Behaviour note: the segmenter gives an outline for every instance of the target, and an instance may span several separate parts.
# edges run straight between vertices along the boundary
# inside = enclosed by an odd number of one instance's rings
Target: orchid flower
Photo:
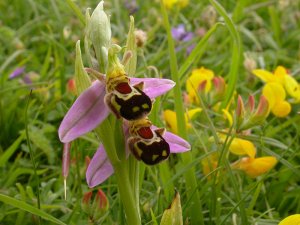
[[[94,129],[110,114],[110,110],[104,102],[105,90],[105,84],[99,81],[95,81],[90,88],[89,88],[81,94],[67,113],[62,122],[59,129],[59,138],[64,143],[70,142],[77,138]],[[96,153],[92,159],[87,170],[87,181],[89,186],[93,187],[105,181],[113,172],[113,167],[108,159],[103,146],[101,144]],[[176,84],[172,81],[167,79],[147,78],[130,78],[131,86],[143,82],[144,84],[144,92],[152,99],[164,93],[172,88]],[[169,132],[165,132],[163,137],[168,143],[170,147],[170,152],[173,153],[184,152],[190,150],[190,145],[183,139]]]
[[[86,175],[87,182],[90,188],[94,187],[102,183],[114,173],[113,167],[107,156],[106,152],[102,144],[101,144],[98,149],[96,153],[94,155],[88,167],[86,174]],[[166,140],[170,147],[170,152],[173,153],[179,153],[189,151],[191,147],[190,144],[183,139],[172,133],[166,131],[163,137]],[[150,127],[153,128],[157,128],[154,126]],[[124,131],[125,135],[126,137],[126,131],[125,133]]]

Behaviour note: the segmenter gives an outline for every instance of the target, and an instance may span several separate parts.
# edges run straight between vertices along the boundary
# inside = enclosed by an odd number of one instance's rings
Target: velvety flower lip
[[[24,73],[25,69],[25,67],[19,67],[17,68],[9,75],[9,79],[13,79],[19,76]]]
[[[108,158],[104,148],[101,144],[97,151],[94,155],[90,163],[86,172],[86,179],[89,187],[91,188],[96,186],[100,184],[113,174],[114,171],[112,166]],[[163,137],[168,143],[170,147],[170,152],[173,153],[179,153],[189,151],[191,148],[190,144],[186,141],[178,136],[174,134],[169,132],[165,132],[163,136]],[[152,128],[156,129],[158,127],[152,126]]]
[[[109,114],[110,112],[108,108],[104,102],[104,97],[106,93],[105,84],[99,81],[95,81],[91,86],[80,95],[71,107],[65,116],[59,128],[58,134],[59,134],[60,141],[64,143],[69,142],[90,131],[97,127]],[[144,87],[143,91],[152,99],[158,96],[163,94],[173,88],[175,84],[172,80],[155,78],[130,78],[131,85],[137,84],[144,81]]]

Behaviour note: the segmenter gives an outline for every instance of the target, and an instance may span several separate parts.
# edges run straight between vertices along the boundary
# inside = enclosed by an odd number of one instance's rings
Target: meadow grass
[[[155,100],[150,117],[154,125],[172,129],[163,116],[165,109],[176,111],[177,134],[189,142],[193,150],[179,154],[171,154],[169,159],[155,166],[147,166],[130,155],[126,165],[135,173],[130,175],[130,181],[136,189],[132,193],[141,218],[141,224],[159,224],[164,212],[171,204],[176,190],[180,194],[183,224],[206,224],[210,225],[233,224],[275,225],[286,216],[300,212],[300,152],[300,128],[299,103],[294,103],[289,114],[281,118],[271,113],[258,125],[251,127],[251,132],[238,132],[237,98],[240,94],[245,101],[251,93],[258,102],[265,84],[251,72],[255,69],[273,71],[280,65],[285,67],[296,80],[300,82],[300,51],[299,47],[300,29],[300,5],[298,1],[217,1],[213,0],[203,1],[190,0],[187,6],[168,9],[158,1],[106,0],[105,10],[110,16],[113,42],[125,47],[130,23],[130,13],[134,16],[135,28],[144,30],[147,34],[145,46],[137,49],[137,65],[134,77],[161,77],[171,79],[177,83],[173,90]],[[91,66],[84,44],[86,19],[84,11],[88,8],[94,9],[99,2],[88,0],[66,1],[48,0],[42,1],[24,0],[0,1],[0,197],[0,224],[126,224],[125,211],[118,187],[120,179],[114,175],[93,189],[95,193],[100,188],[105,194],[109,203],[108,209],[102,210],[99,221],[94,221],[91,215],[92,206],[85,206],[83,201],[85,194],[91,191],[86,182],[85,174],[88,163],[99,146],[99,131],[91,132],[72,142],[70,153],[70,171],[67,178],[66,200],[64,196],[64,177],[62,173],[62,154],[63,146],[58,137],[58,128],[66,113],[77,97],[70,85],[75,73],[76,42],[81,48],[84,67]],[[255,145],[257,157],[272,156],[279,160],[274,168],[254,178],[249,177],[245,172],[235,169],[232,163],[244,157],[231,154],[230,147],[237,137],[250,141]],[[209,105],[214,96],[203,92],[197,92],[196,101],[186,100],[188,79],[194,70],[202,67],[212,70],[216,76],[221,76],[227,85],[219,104]],[[179,41],[172,37],[171,29],[183,23],[187,32],[193,32],[193,37],[187,41]],[[211,160],[208,164],[209,172],[205,173],[202,162],[218,153],[215,166]],[[10,73],[23,66],[26,70],[15,78],[10,78]],[[201,113],[185,117],[187,111],[201,106]],[[226,107],[233,118],[233,123],[228,122],[222,111]],[[191,45],[195,45],[191,52],[185,51]]]

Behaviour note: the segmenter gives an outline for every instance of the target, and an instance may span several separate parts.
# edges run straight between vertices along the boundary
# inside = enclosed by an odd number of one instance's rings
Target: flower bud
[[[96,221],[98,221],[104,214],[108,209],[109,207],[109,203],[107,198],[104,192],[100,189],[99,189],[96,194],[95,199],[94,197],[93,208],[93,219]]]
[[[140,48],[144,46],[147,40],[147,33],[145,31],[138,29],[134,31],[136,42],[137,47],[141,47]]]
[[[270,110],[269,108],[269,104],[265,96],[261,96],[260,99],[256,112],[255,111],[253,118],[252,116],[251,120],[256,123],[260,123],[264,121],[268,115]]]
[[[252,58],[246,55],[245,58],[244,62],[243,63],[244,66],[247,71],[250,72],[256,69],[257,67],[256,61]]]
[[[82,209],[86,214],[90,215],[91,213],[91,204],[93,192],[91,191],[86,193],[85,193],[82,200]]]
[[[225,95],[226,89],[226,85],[225,81],[222,77],[218,76],[219,77],[215,77],[212,79],[213,85],[212,99],[213,105],[218,102],[222,101]]]
[[[77,91],[76,93],[76,87],[75,80],[76,79],[72,78],[68,80],[67,85],[67,91],[72,94],[75,95],[76,95]]]
[[[111,37],[111,29],[110,22],[109,18],[104,11],[103,8],[104,1],[101,1],[93,12],[89,21],[88,26],[87,32],[95,50],[96,56],[99,63],[100,68],[100,72],[105,72],[105,70],[107,63],[107,51],[110,45]]]
[[[257,125],[261,125],[267,117],[269,114],[270,109],[268,100],[265,96],[261,96],[260,99],[259,103],[255,111],[255,101],[253,96],[249,96],[249,98],[246,107],[242,106],[243,102],[240,96],[239,95],[236,113],[238,130],[245,130]]]
[[[198,89],[199,93],[200,93],[204,94],[206,89],[207,81],[208,80],[205,80],[203,81],[199,84]]]
[[[104,192],[100,189],[98,189],[97,192],[90,191],[84,194],[82,201],[82,210],[87,214],[90,219],[91,220],[96,222],[100,220],[108,209],[109,207],[109,203],[107,198]]]
[[[253,95],[250,95],[248,99],[248,101],[246,105],[245,106],[245,110],[252,113],[254,111],[255,105],[255,99]]]

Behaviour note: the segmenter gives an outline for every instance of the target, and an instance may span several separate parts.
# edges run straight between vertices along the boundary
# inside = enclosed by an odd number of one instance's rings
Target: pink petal
[[[107,107],[104,102],[105,90],[105,85],[99,81],[95,81],[92,85],[79,96],[67,113],[64,118],[59,128],[59,137],[62,143],[70,142],[80,136],[92,130],[98,126],[108,115],[110,111]]]
[[[179,153],[189,151],[191,148],[190,144],[187,141],[180,137],[170,132],[166,131],[163,136],[163,137],[168,143],[170,147],[170,152],[173,153]],[[157,127],[153,125],[152,125],[151,129],[157,129]]]
[[[144,87],[143,92],[151,98],[149,99],[153,99],[165,93],[171,89],[175,86],[175,82],[171,80],[167,79],[155,78],[130,78],[130,82],[132,86],[141,82],[144,82]]]
[[[191,148],[190,144],[185,140],[178,136],[170,132],[167,132],[167,130],[163,136],[163,137],[168,143],[170,147],[170,152],[173,153],[177,153],[189,151]]]
[[[89,187],[91,188],[96,186],[102,183],[103,182],[114,173],[114,172],[113,168],[107,156],[104,148],[101,144],[97,151],[94,155],[87,169],[86,174],[86,179]]]

